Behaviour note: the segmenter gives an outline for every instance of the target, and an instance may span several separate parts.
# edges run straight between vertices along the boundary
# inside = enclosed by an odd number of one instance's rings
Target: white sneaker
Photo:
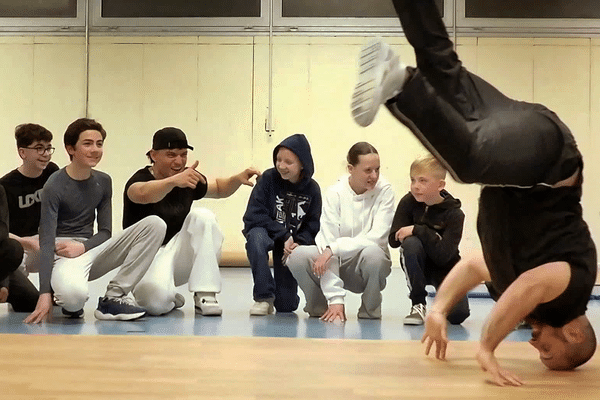
[[[426,312],[426,306],[423,304],[417,304],[412,306],[409,314],[404,319],[404,325],[423,325],[425,320]]]
[[[275,313],[274,312],[274,307],[272,303],[268,301],[255,301],[254,305],[251,307],[250,311],[250,315],[259,316],[263,316],[271,314]]]
[[[206,316],[218,316],[222,315],[222,310],[214,294],[196,292],[195,294],[194,292],[195,311],[198,314]]]
[[[359,70],[358,81],[354,90],[351,106],[352,116],[358,125],[365,127],[373,122],[380,105],[400,92],[405,79],[406,71],[405,67],[400,65],[399,57],[393,52],[389,46],[379,38],[375,38],[366,44],[361,50],[359,58]]]

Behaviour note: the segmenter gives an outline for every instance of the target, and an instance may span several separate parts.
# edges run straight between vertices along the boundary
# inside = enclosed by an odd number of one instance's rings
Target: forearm
[[[214,197],[219,198],[225,198],[230,196],[237,191],[240,186],[241,186],[242,182],[239,175],[234,175],[228,178],[216,178],[215,181],[216,188],[214,191]],[[208,192],[206,197],[212,197]]]
[[[487,351],[494,352],[496,348],[501,342],[515,327],[515,326],[534,310],[538,303],[533,294],[525,292],[519,293],[512,293],[507,297],[505,292],[494,306],[482,329],[480,344],[483,349]]]
[[[39,265],[39,293],[51,293],[51,278],[53,267],[53,254],[47,255],[47,249],[45,252],[44,247],[41,247],[41,253]],[[53,253],[53,248],[51,252]]]
[[[8,236],[10,238],[16,240],[25,248],[27,244],[28,241],[26,239],[28,238],[18,236],[12,233],[9,233]]]
[[[110,232],[105,230],[101,230],[94,235],[83,243],[86,252],[96,247],[111,238],[111,234]]]
[[[515,325],[532,312],[539,304],[546,303],[553,300],[566,290],[571,278],[571,268],[567,262],[558,261],[544,264],[523,273],[505,290],[492,310],[488,319],[484,325],[481,338],[481,345],[484,350],[493,351],[504,338],[514,329]]]
[[[147,204],[159,202],[176,186],[173,181],[173,179],[167,178],[163,179],[144,182],[138,182],[131,185],[127,191],[127,194],[130,200],[138,204]]]
[[[327,305],[336,304],[344,304],[344,300],[346,291],[343,287],[343,282],[339,275],[339,261],[336,259],[330,260],[327,270],[320,279],[320,286],[324,296],[329,304]]]
[[[13,239],[19,242],[25,251],[35,251],[39,249],[38,240],[37,236],[31,236],[21,237],[11,233],[9,233],[9,238]]]
[[[490,281],[489,273],[482,256],[477,258],[465,259],[460,261],[456,264],[445,278],[436,293],[435,300],[430,310],[440,312],[446,315],[451,311],[452,307],[472,289],[483,281]]]

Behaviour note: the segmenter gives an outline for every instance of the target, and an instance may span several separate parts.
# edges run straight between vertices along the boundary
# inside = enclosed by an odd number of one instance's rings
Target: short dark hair
[[[87,130],[94,130],[100,132],[103,140],[106,138],[106,132],[100,123],[93,119],[85,118],[80,118],[71,123],[67,128],[64,135],[64,143],[65,147],[70,146],[75,147],[81,133]]]
[[[585,336],[585,338],[582,343],[572,344],[567,347],[567,355],[566,353],[567,364],[564,369],[566,370],[570,370],[574,369],[590,360],[596,351],[597,341],[593,327],[587,318],[583,324],[583,329]]]
[[[367,142],[358,142],[353,145],[350,149],[347,155],[347,161],[349,165],[356,166],[359,162],[359,155],[375,154],[379,154],[378,153],[374,146],[373,146]]]
[[[36,141],[45,141],[49,142],[53,139],[53,135],[49,130],[42,126],[37,124],[31,123],[19,124],[15,129],[15,135],[16,143],[18,148],[24,148],[29,146]]]

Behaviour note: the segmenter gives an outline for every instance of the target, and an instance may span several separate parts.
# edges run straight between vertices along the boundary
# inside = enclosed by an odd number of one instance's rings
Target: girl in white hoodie
[[[299,246],[289,258],[287,264],[306,297],[306,305],[304,309],[311,317],[319,317],[323,320],[330,322],[346,320],[344,305],[345,289],[362,294],[362,303],[358,313],[358,318],[381,318],[381,291],[385,288],[386,280],[391,270],[391,262],[387,239],[394,213],[394,195],[390,184],[379,175],[380,163],[378,152],[370,143],[358,142],[351,147],[347,156],[349,175],[345,175],[336,183],[327,189],[323,202],[320,230],[316,237],[316,246]]]

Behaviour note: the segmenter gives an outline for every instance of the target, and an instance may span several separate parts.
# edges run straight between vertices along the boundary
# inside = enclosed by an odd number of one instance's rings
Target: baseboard
[[[223,251],[221,255],[221,259],[219,265],[221,267],[249,267],[250,265],[245,252],[237,251]]]

